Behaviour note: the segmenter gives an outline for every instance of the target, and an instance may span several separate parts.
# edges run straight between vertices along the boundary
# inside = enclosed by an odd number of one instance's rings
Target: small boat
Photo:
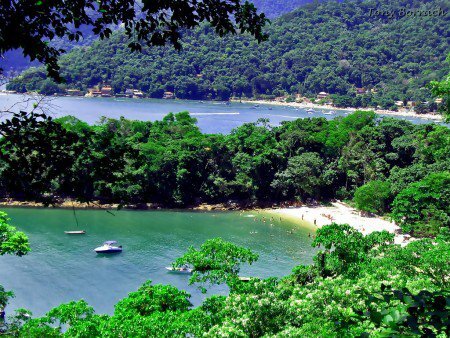
[[[86,231],[82,230],[78,230],[76,231],[64,231],[65,234],[74,235],[86,234]]]
[[[193,269],[192,269],[187,266],[183,266],[181,267],[175,267],[177,268],[171,267],[166,267],[167,270],[171,272],[183,274],[191,274],[193,271]]]
[[[330,111],[326,112],[323,112],[324,115],[331,115],[335,113],[335,111]]]
[[[310,114],[315,113],[315,110],[313,109],[309,109],[305,111]]]
[[[122,252],[122,246],[117,246],[117,241],[105,241],[102,246],[95,248],[94,251],[98,253],[117,253]]]

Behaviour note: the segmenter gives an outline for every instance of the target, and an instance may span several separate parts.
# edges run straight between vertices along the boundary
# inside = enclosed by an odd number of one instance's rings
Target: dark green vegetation
[[[246,36],[232,36],[221,38],[213,34],[213,30],[206,25],[185,33],[182,52],[177,52],[170,48],[145,48],[142,53],[129,54],[125,33],[117,32],[108,40],[95,43],[90,47],[83,47],[76,49],[61,59],[61,73],[68,83],[58,87],[46,80],[44,69],[31,70],[11,83],[9,88],[19,91],[39,90],[46,95],[68,88],[84,89],[104,83],[111,85],[116,93],[124,92],[128,88],[140,89],[150,97],[161,98],[165,90],[174,91],[178,98],[201,99],[227,99],[231,96],[271,98],[282,95],[300,93],[311,98],[321,91],[332,93],[336,106],[375,107],[394,108],[394,101],[429,101],[431,106],[419,107],[422,112],[433,108],[431,93],[425,84],[435,80],[440,80],[448,73],[444,60],[449,51],[450,21],[448,2],[440,1],[399,0],[380,3],[374,0],[360,1],[330,2],[309,4],[274,21],[267,29],[269,40],[261,44]],[[402,8],[423,9],[442,8],[446,15],[432,17],[395,16],[391,18],[369,14],[371,8],[398,13]],[[365,88],[369,93],[356,95],[356,88]]]
[[[316,0],[252,0],[251,2],[257,7],[258,11],[265,14],[268,18],[272,19],[278,17],[283,14],[290,12],[306,4],[314,2]]]
[[[317,254],[314,264],[310,266],[298,265],[291,274],[281,279],[273,278],[262,280],[253,277],[246,283],[238,279],[241,263],[255,261],[258,256],[249,250],[224,241],[218,238],[206,241],[199,250],[191,248],[173,264],[180,266],[186,263],[190,263],[195,272],[190,283],[215,283],[226,282],[231,290],[229,296],[210,296],[199,306],[193,309],[189,300],[190,295],[170,285],[152,285],[149,280],[137,290],[118,302],[112,316],[95,314],[94,309],[82,300],[63,304],[51,310],[43,317],[30,319],[22,308],[4,326],[5,335],[12,337],[267,337],[407,337],[413,336],[432,337],[446,337],[450,334],[448,324],[449,319],[450,297],[448,290],[450,281],[449,250],[450,239],[448,229],[443,229],[436,238],[416,241],[403,248],[392,244],[393,235],[386,232],[377,232],[364,236],[347,225],[331,224],[317,231],[313,246],[319,245],[324,249]]]
[[[125,34],[129,39],[126,46],[133,50],[141,50],[142,46],[161,46],[172,43],[176,48],[180,47],[180,30],[193,28],[206,21],[221,36],[227,33],[248,32],[259,41],[266,39],[261,30],[267,20],[263,14],[257,14],[254,5],[247,2],[242,3],[238,0],[210,0],[206,2],[190,1],[149,1],[121,0],[113,1],[75,0],[68,2],[61,0],[53,1],[0,1],[0,58],[6,51],[22,49],[24,56],[30,57],[31,61],[36,60],[46,64],[48,75],[60,82],[58,57],[65,51],[48,42],[56,38],[65,38],[71,41],[78,41],[86,35],[86,28],[93,30],[89,37],[98,36],[102,39],[107,38],[112,34],[112,25],[123,25]]]
[[[258,10],[258,13],[264,13],[268,18],[272,19],[297,8],[305,4],[314,1],[312,0],[275,0],[253,0],[252,2]],[[39,66],[38,62],[31,63],[28,58],[22,56],[22,50],[14,50],[2,54],[4,58],[0,62],[0,69],[1,67],[8,77],[8,72],[22,71],[32,66]],[[79,41],[72,41],[68,38],[55,38],[50,44],[57,49],[61,49],[67,52],[78,46],[86,46],[92,44],[92,42],[98,39],[92,30],[93,26],[81,26],[78,30],[83,34]],[[117,30],[120,25],[108,25],[113,30]]]
[[[434,97],[442,98],[443,102],[440,109],[447,121],[450,121],[450,72],[440,81],[433,81],[429,84],[429,88],[430,88]],[[447,58],[447,62],[450,66],[450,52]]]
[[[0,256],[7,254],[21,256],[26,255],[30,250],[28,239],[26,235],[22,232],[18,231],[12,226],[8,224],[9,220],[6,213],[0,211]],[[0,285],[0,336],[5,330],[5,314],[4,310],[7,304],[9,299],[15,295],[12,291],[6,291],[2,285]]]
[[[62,198],[74,198],[84,201],[98,200],[105,203],[135,204],[154,203],[167,207],[186,207],[204,202],[217,203],[233,200],[248,204],[269,205],[273,202],[314,199],[325,201],[335,198],[348,200],[354,197],[357,207],[368,212],[391,213],[407,232],[421,236],[436,235],[440,226],[449,226],[450,131],[447,127],[435,124],[415,125],[408,122],[390,118],[378,119],[373,112],[360,111],[343,118],[328,120],[322,118],[302,119],[284,123],[278,127],[271,127],[266,120],[245,124],[226,135],[202,134],[187,112],[167,115],[162,121],[149,122],[111,119],[104,118],[98,125],[91,126],[71,116],[54,120],[35,114],[22,113],[0,124],[0,133],[4,136],[0,141],[0,186],[1,196],[52,203]]]

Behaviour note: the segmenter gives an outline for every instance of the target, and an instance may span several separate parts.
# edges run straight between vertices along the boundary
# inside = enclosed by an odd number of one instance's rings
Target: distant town
[[[354,107],[343,107],[334,102],[332,94],[323,91],[318,93],[315,97],[306,97],[299,93],[292,95],[287,95],[269,98],[265,97],[264,99],[257,98],[235,97],[231,97],[229,101],[255,101],[268,103],[289,104],[296,104],[317,105],[322,107],[337,108],[356,108]],[[65,90],[65,94],[59,93],[54,93],[53,96],[86,97],[107,97],[140,99],[149,97],[145,93],[137,89],[130,88],[121,93],[115,93],[113,89],[110,85],[98,86],[88,88],[87,92],[79,89],[74,88]],[[403,100],[399,100],[394,102],[395,111],[401,111],[414,112],[418,114],[437,112],[437,106],[443,102],[442,98],[437,98],[432,102],[422,102]],[[373,88],[372,89],[360,88],[355,88],[355,95],[377,94],[377,90]],[[171,100],[177,98],[174,92],[169,91],[165,91],[160,99]],[[18,92],[11,90],[0,90],[0,92],[11,94]],[[428,106],[427,111],[422,111],[421,107]],[[368,108],[378,110],[382,107],[370,107]],[[34,94],[34,91],[27,94]]]

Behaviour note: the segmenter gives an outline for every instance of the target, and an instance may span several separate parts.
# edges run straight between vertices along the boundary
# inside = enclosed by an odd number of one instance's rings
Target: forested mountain
[[[258,10],[258,12],[264,13],[268,18],[272,19],[278,17],[283,14],[290,12],[304,5],[315,1],[313,0],[252,0],[252,2]]]
[[[259,12],[265,13],[268,18],[273,19],[291,11],[301,6],[314,1],[312,0],[278,0],[274,1],[266,0],[252,0]],[[4,69],[6,73],[21,71],[31,66],[36,66],[40,64],[37,62],[30,62],[29,58],[22,57],[22,50],[17,50],[15,51],[7,52],[0,60],[0,68]],[[90,44],[96,39],[92,33],[92,27],[81,27],[80,31],[83,33],[83,39],[79,42],[57,39],[52,41],[52,45],[65,50],[68,51],[77,46],[85,46]],[[117,27],[113,27],[113,29],[117,29]]]
[[[321,91],[337,94],[336,101],[349,101],[359,106],[376,105],[388,108],[397,100],[429,100],[429,93],[425,86],[429,81],[441,79],[447,71],[444,61],[449,49],[450,25],[449,4],[440,0],[415,1],[398,0],[385,3],[369,0],[361,1],[314,3],[305,6],[276,20],[267,30],[270,36],[268,41],[259,45],[249,38],[236,36],[217,38],[207,26],[186,34],[183,50],[179,53],[169,47],[147,49],[140,53],[130,54],[125,37],[120,31],[107,41],[96,42],[90,47],[78,48],[61,59],[62,73],[67,81],[66,87],[83,89],[104,83],[111,84],[115,92],[122,92],[131,87],[140,89],[152,97],[161,97],[164,90],[175,91],[177,98],[204,99],[227,99],[232,95],[249,97],[301,93],[308,96],[314,96]],[[10,88],[20,91],[40,89],[43,93],[52,93],[59,90],[45,76],[44,69],[30,71],[10,84]],[[443,9],[440,16],[399,16],[405,8],[425,10]],[[376,93],[355,96],[355,88],[375,89]],[[395,13],[394,17],[372,14],[373,9]]]

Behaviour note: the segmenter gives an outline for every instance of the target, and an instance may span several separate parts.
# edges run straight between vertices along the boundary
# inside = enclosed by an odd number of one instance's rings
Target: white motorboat
[[[116,244],[118,243],[115,241],[105,241],[102,246],[95,248],[94,251],[98,253],[117,253],[122,252],[122,246],[117,246]]]
[[[309,109],[305,111],[309,114],[315,113],[315,110],[313,109]]]
[[[192,269],[187,266],[183,266],[181,267],[175,267],[177,268],[171,267],[166,267],[167,270],[171,272],[185,274],[191,274],[193,271],[193,269]]]

